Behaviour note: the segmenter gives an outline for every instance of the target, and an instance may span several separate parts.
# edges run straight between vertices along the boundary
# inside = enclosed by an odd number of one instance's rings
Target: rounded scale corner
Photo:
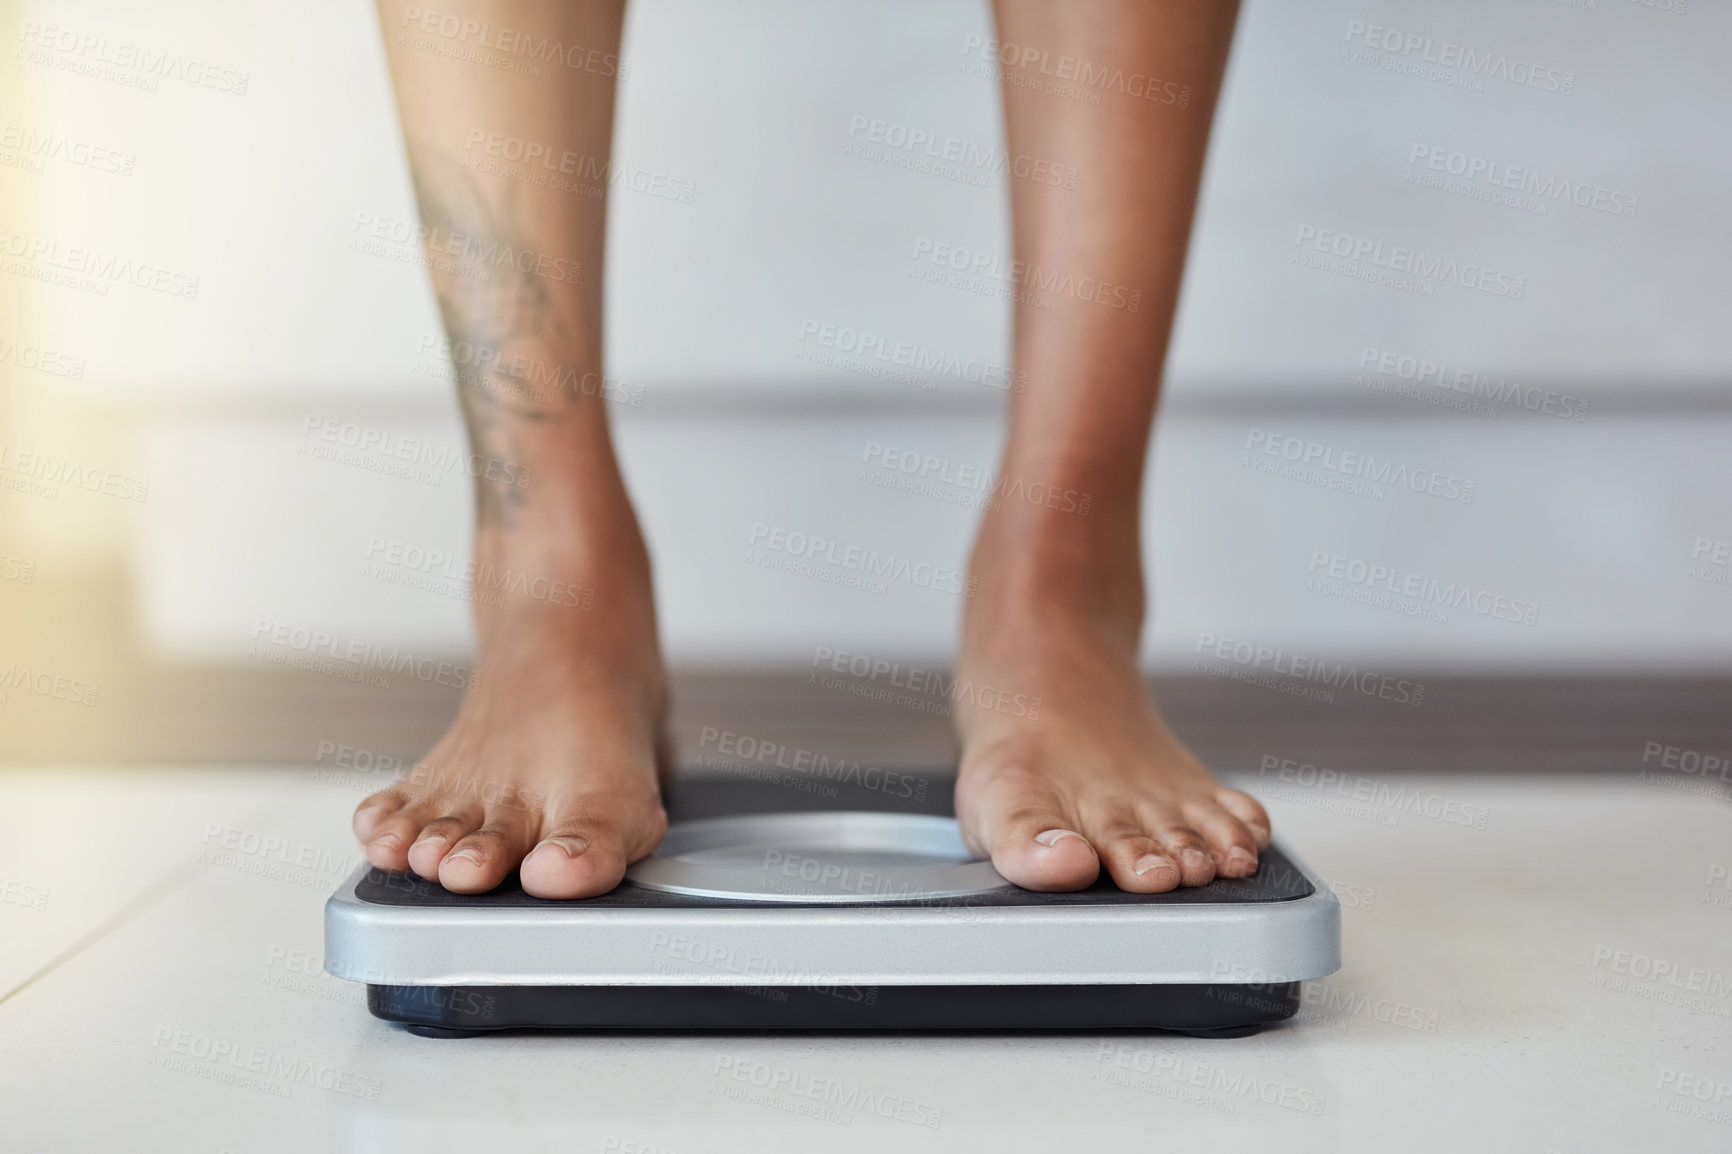
[[[362,900],[358,893],[358,884],[371,868],[363,862],[326,900],[323,913],[324,947],[323,969],[325,973],[340,980],[361,981],[372,980],[369,976],[358,972],[351,956],[359,950],[364,951],[366,938],[371,933],[377,907]]]
[[[1321,880],[1313,878],[1315,892],[1294,904],[1302,919],[1302,925],[1294,928],[1289,941],[1289,949],[1296,955],[1291,976],[1285,980],[1300,981],[1315,980],[1337,973],[1342,966],[1341,929],[1341,905],[1336,895]]]

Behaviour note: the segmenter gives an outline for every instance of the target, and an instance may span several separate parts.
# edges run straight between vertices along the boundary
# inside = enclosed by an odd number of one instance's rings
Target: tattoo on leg
[[[504,479],[516,471],[488,465],[490,461],[522,463],[522,424],[558,420],[574,395],[559,388],[556,370],[552,392],[538,392],[534,371],[525,376],[515,352],[528,353],[528,363],[538,366],[547,350],[571,347],[567,326],[553,305],[547,282],[510,260],[484,260],[478,268],[463,262],[452,268],[432,260],[431,277],[448,339],[488,352],[471,367],[454,366],[472,454],[479,458],[476,480],[477,521],[510,529],[527,496],[525,490]],[[454,159],[421,141],[412,149],[414,186],[421,220],[432,238],[468,237],[485,254],[528,252],[513,224],[513,191],[507,190],[496,212],[476,179]]]

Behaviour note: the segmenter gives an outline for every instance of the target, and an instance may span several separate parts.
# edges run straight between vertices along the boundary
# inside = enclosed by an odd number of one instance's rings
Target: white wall
[[[1401,666],[1725,668],[1732,650],[1732,587],[1689,573],[1696,541],[1732,539],[1727,412],[1700,404],[1732,371],[1721,254],[1732,249],[1732,161],[1721,147],[1732,91],[1722,57],[1732,9],[1693,3],[1681,14],[1628,0],[1422,5],[1370,0],[1355,4],[1249,4],[1241,21],[1196,234],[1149,501],[1149,549],[1159,605],[1150,661],[1185,664],[1200,632]],[[968,38],[991,36],[984,3],[633,2],[616,159],[696,185],[689,206],[630,192],[615,198],[610,229],[610,372],[642,389],[643,407],[620,409],[621,448],[656,551],[668,648],[683,660],[804,660],[818,644],[935,657],[954,633],[955,598],[913,587],[866,594],[748,566],[741,559],[754,522],[817,532],[944,567],[961,563],[972,513],[860,483],[858,459],[870,441],[985,465],[997,434],[997,392],[955,380],[928,391],[817,366],[799,356],[803,322],[831,323],[998,365],[1006,360],[1007,318],[999,302],[909,279],[916,238],[1005,252],[1004,189],[947,181],[847,155],[851,118],[864,115],[986,144],[1000,137],[995,85],[962,72]],[[141,618],[153,646],[176,657],[236,657],[260,617],[445,653],[465,647],[463,604],[361,575],[368,542],[380,536],[460,554],[467,517],[461,477],[428,486],[301,455],[309,415],[460,444],[453,403],[418,354],[437,322],[419,270],[346,250],[356,213],[411,215],[407,178],[369,6],[331,1],[260,8],[187,1],[119,15],[108,4],[24,4],[22,18],[215,60],[250,77],[244,97],[167,81],[152,93],[27,59],[25,122],[136,153],[128,178],[60,164],[17,177],[30,196],[2,222],[198,274],[199,299],[33,287],[25,327],[90,361],[77,395],[139,418],[137,466],[154,484],[133,536]],[[1532,628],[1458,612],[1442,623],[1329,598],[1303,588],[1318,551],[1503,594],[1541,607]],[[1476,483],[1472,504],[1399,491],[1372,500],[1249,470],[1245,442],[1269,432],[1370,453]],[[1581,422],[1505,408],[1495,419],[1439,411],[1425,400],[1374,395],[1359,367],[1368,347],[1593,400]],[[1297,264],[1306,229],[1344,234],[1521,277],[1519,301],[1438,282],[1428,297]],[[1547,200],[1544,213],[1418,186],[1415,146],[1477,156],[1638,204],[1633,217]],[[1412,60],[1349,37],[1362,24],[1458,44],[1568,82],[1568,95],[1487,79],[1482,91],[1393,71]]]

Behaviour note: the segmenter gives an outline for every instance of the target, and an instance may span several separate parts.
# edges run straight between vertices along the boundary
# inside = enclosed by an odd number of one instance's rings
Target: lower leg
[[[1016,303],[1016,364],[1028,387],[1013,399],[1000,499],[984,518],[972,561],[976,590],[965,613],[959,677],[970,685],[1041,699],[1037,717],[958,702],[963,755],[957,802],[966,837],[1011,880],[1034,889],[1069,889],[1089,885],[1103,865],[1122,888],[1149,892],[1251,873],[1268,835],[1268,816],[1252,798],[1220,787],[1168,731],[1147,695],[1136,661],[1145,605],[1140,540],[1140,496],[1147,449],[1213,110],[1235,18],[1232,4],[1178,6],[1142,0],[997,0],[1004,65],[1008,152],[1076,167],[1075,188],[1012,180],[1015,254],[1033,282],[1099,286]],[[1071,58],[1082,67],[1129,79],[1106,86],[1093,106],[1014,83],[1021,61]],[[1002,702],[1001,693],[978,693],[975,701]],[[1037,503],[1018,494],[1054,495]]]
[[[436,40],[399,0],[381,0],[380,9],[435,290],[449,338],[472,352],[452,359],[473,453],[477,511],[473,590],[479,649],[476,678],[450,730],[406,780],[360,804],[353,823],[372,865],[411,870],[461,893],[492,889],[521,864],[524,888],[543,897],[579,897],[612,889],[630,861],[651,851],[666,826],[656,783],[664,691],[651,598],[648,555],[614,461],[601,385],[601,300],[605,186],[574,193],[530,178],[536,167],[495,159],[489,141],[512,138],[542,146],[556,170],[600,170],[609,156],[614,96],[612,75],[555,67],[532,76],[423,50],[417,39]],[[617,53],[624,0],[522,5],[492,0],[471,5],[465,16],[601,54]]]

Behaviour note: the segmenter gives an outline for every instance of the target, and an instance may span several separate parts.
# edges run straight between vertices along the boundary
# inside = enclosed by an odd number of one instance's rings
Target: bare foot
[[[406,868],[457,893],[490,891],[520,866],[524,890],[542,898],[579,898],[604,893],[617,886],[627,865],[651,852],[667,828],[657,780],[665,692],[655,633],[646,555],[632,522],[579,549],[563,540],[532,557],[509,556],[498,542],[478,547],[477,590],[507,575],[499,606],[478,605],[479,677],[449,731],[408,778],[360,803],[352,824],[370,863],[397,872]]]
[[[965,840],[975,852],[989,854],[1000,873],[1025,889],[1063,891],[1089,887],[1103,865],[1120,889],[1155,893],[1255,873],[1258,851],[1270,842],[1270,819],[1257,800],[1223,786],[1169,733],[1149,697],[1136,663],[1143,597],[1133,532],[1103,546],[1100,529],[1069,513],[1000,511],[988,515],[972,564],[978,587],[965,615],[955,714],[964,749],[955,798]]]

